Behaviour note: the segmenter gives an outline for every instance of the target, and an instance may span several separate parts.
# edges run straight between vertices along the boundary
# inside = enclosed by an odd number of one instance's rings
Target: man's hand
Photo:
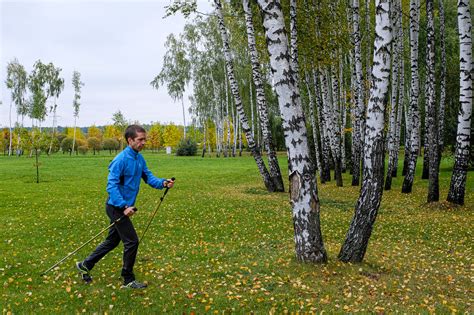
[[[172,188],[174,185],[174,180],[170,179],[167,179],[164,184],[166,185],[163,185],[167,188]]]
[[[135,207],[128,207],[124,210],[123,214],[129,217],[131,217],[135,212]]]

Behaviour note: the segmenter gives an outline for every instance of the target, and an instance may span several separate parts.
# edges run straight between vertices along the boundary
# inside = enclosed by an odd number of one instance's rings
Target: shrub
[[[70,153],[72,149],[73,138],[64,138],[61,142],[61,148],[63,152],[63,153],[68,152]]]
[[[118,141],[116,139],[112,138],[105,138],[103,142],[103,149],[105,150],[109,150],[109,153],[112,154],[111,150],[112,151],[113,150],[117,151],[119,149],[120,145]]]
[[[87,153],[89,149],[87,146],[79,146],[78,148],[78,152],[79,152],[84,155],[87,154]]]
[[[179,156],[194,156],[197,152],[197,143],[194,141],[188,138],[189,139],[184,139],[179,142],[177,149],[176,155]]]
[[[87,146],[93,150],[94,156],[96,152],[102,149],[102,144],[101,140],[96,137],[89,137],[87,141]]]

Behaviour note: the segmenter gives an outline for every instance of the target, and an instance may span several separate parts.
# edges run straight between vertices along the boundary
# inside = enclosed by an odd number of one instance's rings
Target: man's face
[[[128,138],[128,143],[131,148],[138,152],[140,152],[143,148],[146,142],[146,133],[144,132],[137,132],[137,136],[133,139],[132,138]]]

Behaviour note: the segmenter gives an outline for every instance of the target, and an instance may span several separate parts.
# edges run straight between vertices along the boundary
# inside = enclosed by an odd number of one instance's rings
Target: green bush
[[[87,154],[87,153],[89,149],[88,147],[83,145],[84,146],[79,146],[78,148],[78,152],[79,152],[84,155]]]
[[[188,138],[189,139],[184,139],[179,142],[177,149],[176,155],[179,156],[194,156],[197,152],[197,143],[194,141]]]
[[[67,153],[71,153],[72,149],[73,140],[74,139],[66,137],[68,138],[64,138],[61,142],[61,148],[63,152],[64,153],[69,152]]]
[[[111,138],[108,138],[104,139],[102,148],[105,150],[109,150],[109,153],[112,154],[112,150],[116,151],[120,148],[120,144],[119,143],[116,139]]]

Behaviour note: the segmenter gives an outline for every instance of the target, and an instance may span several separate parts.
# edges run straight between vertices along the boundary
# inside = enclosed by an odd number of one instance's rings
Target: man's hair
[[[132,138],[132,140],[136,138],[137,137],[137,133],[146,133],[146,130],[142,127],[138,125],[130,125],[126,128],[124,136],[127,143],[128,143],[128,138]]]

